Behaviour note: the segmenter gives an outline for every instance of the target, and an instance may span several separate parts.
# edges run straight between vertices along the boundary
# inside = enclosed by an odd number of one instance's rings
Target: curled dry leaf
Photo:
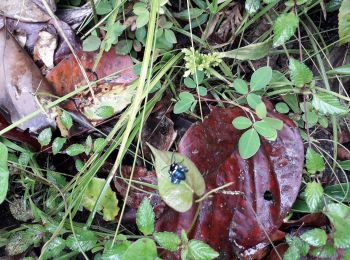
[[[126,201],[127,205],[136,210],[139,206],[143,200],[146,196],[150,201],[155,213],[157,219],[163,212],[165,207],[165,203],[161,199],[157,191],[153,188],[147,186],[147,184],[157,185],[157,180],[155,172],[151,171],[147,171],[147,169],[140,167],[135,167],[133,177],[134,183],[132,183],[131,189]],[[129,178],[132,170],[132,166],[123,166],[121,169],[121,176],[117,175],[114,176],[114,186],[119,194],[124,198],[125,198]],[[141,184],[145,182],[145,185]]]
[[[5,62],[0,62],[0,107],[3,112],[5,117],[8,121],[13,123],[34,112],[41,109],[38,104],[38,100],[42,105],[49,102],[49,99],[43,95],[36,99],[36,93],[43,93],[48,92],[49,86],[46,80],[42,76],[40,71],[32,60],[22,48],[18,44],[11,34],[4,29],[0,29],[0,56]],[[46,114],[42,113],[22,123],[19,127],[23,130],[29,129],[32,132],[37,132],[41,129],[46,128],[50,126],[55,127],[54,115],[50,111]]]
[[[9,0],[0,0],[0,13],[5,16],[11,18],[24,22],[45,22],[51,19],[44,6],[40,0],[21,0],[17,1]],[[54,0],[49,0],[48,3],[52,10],[55,11],[56,9],[56,5]]]
[[[85,116],[91,120],[100,120],[104,118],[95,113],[102,107],[112,107],[115,114],[124,109],[131,101],[134,94],[134,89],[127,86],[137,78],[132,69],[133,64],[130,57],[116,54],[114,49],[108,52],[103,53],[102,57],[94,73],[92,69],[96,59],[97,53],[79,51],[77,54],[90,80],[93,81],[100,80],[98,85],[92,85],[96,99],[93,103],[90,91],[85,92],[75,98],[75,103],[69,100],[64,107],[69,110],[75,111],[78,106]],[[53,69],[47,74],[47,78],[52,85],[54,94],[59,96],[63,96],[75,90],[76,87],[86,85],[84,77],[78,64],[73,55],[71,55],[62,61]]]
[[[284,127],[278,134],[277,140],[273,142],[262,139],[260,148],[256,154],[248,160],[243,160],[238,153],[237,144],[242,132],[232,127],[231,121],[238,116],[246,116],[240,108],[214,108],[210,114],[202,123],[192,126],[186,133],[179,144],[179,152],[187,156],[193,161],[205,178],[207,191],[220,187],[225,184],[232,182],[232,185],[213,194],[201,203],[198,216],[191,230],[193,220],[196,216],[197,206],[193,206],[189,211],[181,214],[169,208],[166,209],[162,217],[156,222],[156,230],[181,232],[182,228],[189,231],[189,238],[203,240],[220,253],[221,257],[230,258],[239,255],[247,257],[260,247],[269,242],[268,238],[279,228],[297,196],[301,182],[304,150],[298,129],[291,120],[284,116],[272,112],[268,104],[269,111],[267,116],[280,119],[284,122]]]
[[[33,53],[35,61],[42,60],[46,67],[50,69],[54,67],[54,56],[55,50],[57,46],[57,41],[56,36],[50,33],[45,31],[40,31],[42,32],[39,32],[37,41],[34,47],[34,53]]]

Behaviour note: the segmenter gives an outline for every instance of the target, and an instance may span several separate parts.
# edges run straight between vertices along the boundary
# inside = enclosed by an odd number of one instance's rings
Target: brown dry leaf
[[[33,61],[19,45],[10,33],[4,29],[0,29],[0,56],[2,60],[0,63],[0,107],[4,112],[5,116],[8,121],[13,123],[34,112],[42,108],[38,103],[39,99],[34,98],[37,92],[48,92],[49,86],[47,82]],[[42,113],[22,123],[19,127],[23,130],[29,129],[32,132],[38,132],[39,130],[50,126],[55,127],[54,115],[50,113],[51,118],[49,118],[44,114]],[[50,101],[42,96],[40,101],[41,103]]]
[[[45,8],[41,2],[41,0],[0,0],[0,13],[7,17],[11,18],[16,19],[23,22],[48,22],[51,18],[45,10]],[[54,0],[49,0],[47,1],[53,11],[57,8]]]
[[[38,39],[34,47],[34,53],[33,51],[34,60],[37,61],[41,60],[46,66],[46,67],[50,69],[54,67],[54,56],[55,50],[57,46],[57,41],[56,36],[51,34],[51,33],[45,31],[41,31],[38,35]]]

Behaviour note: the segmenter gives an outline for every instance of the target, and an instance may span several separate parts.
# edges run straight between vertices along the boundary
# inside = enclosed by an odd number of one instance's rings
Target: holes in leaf
[[[273,193],[272,195],[271,191],[267,190],[264,192],[264,199],[268,201],[273,201]]]

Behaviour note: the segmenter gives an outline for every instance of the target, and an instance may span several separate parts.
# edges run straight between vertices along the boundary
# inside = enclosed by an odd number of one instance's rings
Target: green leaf
[[[316,182],[310,182],[306,184],[305,193],[306,202],[311,211],[313,212],[317,210],[323,197],[323,188],[321,184]]]
[[[340,40],[340,44],[344,44],[350,42],[350,0],[343,0],[339,9],[338,20],[339,24],[338,27],[339,36]]]
[[[26,251],[33,243],[31,234],[29,234],[29,232],[24,231],[20,231],[18,232],[12,233],[6,245],[6,252],[11,256],[18,255]]]
[[[154,226],[155,216],[153,209],[150,202],[148,198],[144,198],[137,211],[136,216],[136,223],[138,227],[139,230],[146,236],[152,234],[154,230]]]
[[[95,114],[99,117],[103,118],[107,118],[113,116],[114,114],[114,108],[111,106],[101,106],[96,109]]]
[[[335,229],[335,233],[333,237],[334,241],[336,247],[341,248],[346,248],[350,247],[350,211],[349,207],[340,203],[332,203],[326,205],[324,210],[323,213],[326,214],[329,219],[333,225]]]
[[[284,259],[287,260],[292,260],[299,259],[301,255],[302,256],[306,256],[309,250],[309,245],[298,237],[293,237],[289,235],[287,235],[286,238],[287,244],[288,242],[289,247],[284,256]]]
[[[66,129],[68,130],[72,127],[73,123],[73,120],[71,116],[67,111],[63,111],[60,117],[61,122]]]
[[[198,89],[198,94],[201,96],[206,96],[207,94],[207,89],[205,87],[201,86],[199,86]]]
[[[259,10],[260,6],[260,0],[246,0],[245,3],[245,9],[249,15],[253,15],[254,14]]]
[[[327,240],[327,236],[326,232],[322,229],[316,228],[313,229],[308,231],[304,233],[299,237],[310,245],[316,247],[320,247],[325,245]]]
[[[280,103],[277,103],[275,107],[276,111],[280,113],[285,114],[289,112],[289,108],[287,104],[283,102],[278,102]]]
[[[38,137],[38,142],[39,142],[41,146],[45,146],[49,144],[51,140],[52,136],[52,133],[51,128],[47,128],[40,132],[40,133]]]
[[[49,243],[46,248],[44,252],[42,252],[42,255],[43,259],[55,258],[55,257],[59,256],[65,247],[66,245],[66,241],[59,237],[57,237]]]
[[[198,260],[202,260],[213,259],[219,256],[219,253],[217,252],[204,242],[197,240],[190,240],[189,245],[189,256],[193,259]]]
[[[315,109],[324,114],[329,114],[334,115],[347,113],[348,112],[346,108],[341,105],[338,99],[334,96],[328,93],[325,93],[321,92],[323,93],[318,93],[313,95],[312,105]]]
[[[50,171],[48,171],[47,174],[47,180],[52,183],[56,185],[57,187],[61,188],[65,186],[66,184],[66,180],[64,176],[56,172]]]
[[[156,245],[154,241],[148,238],[141,238],[136,241],[130,245],[124,254],[122,255],[121,260],[141,259],[148,260],[152,260],[157,258],[157,250]]]
[[[95,35],[90,34],[83,42],[83,50],[88,52],[92,52],[98,50],[101,44],[101,42],[100,38]]]
[[[55,138],[52,145],[52,149],[53,155],[55,155],[59,153],[66,142],[67,139],[66,138],[58,137],[56,138]]]
[[[260,43],[250,44],[246,46],[240,48],[225,52],[220,52],[220,57],[225,58],[230,58],[240,60],[257,60],[267,56],[272,45],[270,40],[266,40],[266,41]]]
[[[283,126],[283,121],[280,120],[275,118],[265,117],[262,121],[267,123],[268,124],[273,128],[277,130],[282,130]]]
[[[233,86],[234,88],[237,92],[238,93],[243,95],[248,93],[248,86],[246,82],[242,79],[236,79],[235,81],[234,79]]]
[[[66,150],[66,153],[70,156],[76,156],[84,152],[85,151],[85,147],[83,145],[79,144],[74,144],[70,145]]]
[[[143,10],[145,11],[141,14],[137,16],[136,23],[137,28],[140,28],[146,25],[149,21],[149,11],[146,9]]]
[[[112,244],[113,241],[110,240],[105,243],[102,258],[102,260],[110,260],[121,259],[122,256],[127,250],[131,244],[132,243],[127,240],[124,240],[113,245]]]
[[[323,158],[319,153],[315,152],[312,148],[308,148],[306,154],[306,167],[308,172],[312,174],[315,174],[316,172],[320,172],[324,171],[325,167],[325,164]]]
[[[350,75],[350,64],[346,64],[341,66],[340,66],[333,69],[329,71],[327,71],[327,74],[336,75]]]
[[[125,55],[129,54],[133,46],[133,41],[131,40],[120,40],[116,45],[116,51],[118,54]]]
[[[273,26],[273,34],[274,32],[273,41],[273,47],[277,47],[283,44],[287,41],[293,36],[295,32],[298,27],[299,21],[298,17],[296,16],[294,12],[289,12],[291,13],[283,14],[279,15],[275,22]]]
[[[233,126],[237,129],[239,130],[243,130],[249,128],[251,125],[252,127],[252,122],[249,118],[241,116],[239,116],[235,118],[232,122]]]
[[[106,181],[105,179],[99,178],[94,177],[90,182],[88,186],[83,195],[82,202],[83,207],[90,211],[92,211],[97,201],[99,195],[102,190],[104,185],[105,185]],[[111,189],[112,188],[108,187],[106,193],[97,209],[99,211],[103,211],[103,219],[106,221],[110,221],[114,220],[117,215],[119,211],[118,202],[116,195]]]
[[[311,82],[313,78],[313,75],[310,69],[304,64],[292,58],[290,58],[289,63],[289,69],[290,71],[291,79],[295,85],[296,86],[300,88],[304,86],[306,84]]]
[[[272,78],[272,71],[271,67],[265,66],[267,67],[262,67],[255,71],[251,77],[250,83],[250,87],[251,91],[255,91],[260,90],[265,88],[271,80]]]
[[[89,155],[92,149],[92,139],[90,135],[86,138],[85,145],[85,154],[88,155]]]
[[[75,167],[78,172],[79,172],[83,169],[84,165],[84,164],[80,159],[76,159],[78,160],[75,160]]]
[[[238,146],[240,155],[243,159],[247,159],[251,157],[257,152],[260,147],[260,139],[258,134],[256,130],[254,129],[250,129],[245,132],[242,135],[239,140]]]
[[[254,129],[262,136],[266,139],[271,141],[275,141],[277,138],[277,133],[276,129],[275,129],[269,124],[265,121],[258,121],[254,123]]]
[[[181,92],[179,95],[179,101],[175,104],[173,112],[176,114],[179,114],[188,111],[191,107],[195,101],[195,100],[192,94],[188,92]]]
[[[170,232],[157,232],[159,233],[154,233],[154,237],[156,242],[163,248],[173,252],[175,252],[178,248],[181,242],[181,241],[177,234]]]
[[[173,16],[181,20],[188,21],[190,18],[191,20],[197,18],[201,15],[202,15],[204,11],[203,9],[195,8],[189,8],[177,13],[173,13]]]
[[[164,36],[167,41],[174,44],[175,43],[177,43],[177,40],[175,35],[173,31],[169,29],[165,29],[164,32]]]
[[[196,84],[194,80],[192,78],[188,77],[187,76],[184,80],[184,83],[186,87],[191,88],[196,88]]]
[[[94,142],[93,148],[93,152],[95,152],[101,150],[105,141],[105,139],[103,138],[97,138]]]
[[[253,93],[250,93],[247,97],[247,101],[249,106],[253,109],[256,109],[257,104],[261,103],[262,101],[260,96]]]
[[[151,149],[154,156],[155,162],[155,168],[157,176],[159,192],[160,196],[164,201],[167,205],[179,212],[185,212],[191,208],[193,201],[193,192],[198,196],[204,195],[205,190],[205,185],[204,180],[201,174],[195,165],[190,159],[185,156],[178,153],[163,151],[158,150],[152,146],[148,144]],[[186,180],[182,181],[178,184],[171,183],[170,177],[168,171],[170,166],[172,162],[179,162],[189,170],[186,174]]]
[[[309,252],[310,255],[315,257],[322,258],[330,258],[335,255],[336,249],[333,244],[327,243],[325,246],[317,248],[314,249]],[[345,257],[344,259],[346,259]]]
[[[255,109],[256,113],[257,116],[261,119],[265,118],[267,115],[267,110],[265,104],[266,103],[261,102],[257,104]]]
[[[96,7],[96,13],[99,15],[103,15],[108,14],[111,10],[112,12],[113,8],[110,2],[108,1],[101,1]]]
[[[28,164],[33,155],[32,154],[31,152],[27,151],[22,151],[18,159],[18,163],[22,166],[26,167]]]
[[[0,205],[6,198],[6,197],[8,189],[9,176],[8,161],[7,163],[8,157],[8,150],[6,146],[2,143],[0,141],[0,155],[1,153],[0,160]]]
[[[90,250],[94,247],[95,247],[97,243],[97,239],[94,232],[87,230],[79,230],[81,231],[75,233],[75,236],[72,234],[67,237],[66,242],[67,247],[71,249],[73,251],[81,251],[85,252]]]

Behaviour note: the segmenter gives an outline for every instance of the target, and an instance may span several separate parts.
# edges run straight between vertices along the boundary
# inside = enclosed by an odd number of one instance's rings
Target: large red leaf
[[[269,239],[280,226],[296,198],[300,187],[304,156],[303,144],[297,128],[291,120],[284,116],[269,112],[269,116],[283,120],[284,124],[283,130],[279,131],[277,140],[273,142],[262,139],[259,151],[250,160],[244,160],[240,157],[237,146],[241,131],[235,129],[232,125],[232,120],[238,116],[245,116],[244,111],[239,108],[213,108],[212,112],[202,123],[194,125],[186,132],[179,145],[179,152],[189,157],[196,165],[205,178],[207,192],[230,182],[234,183],[222,191],[215,193],[201,203],[198,216],[196,217],[197,206],[193,206],[188,212],[181,214],[169,208],[165,212],[156,224],[156,230],[178,231],[182,229],[189,230],[195,217],[196,221],[189,233],[190,238],[199,239],[207,243],[220,253],[220,258],[231,258],[235,255],[241,254],[246,256],[254,253],[253,247],[260,248],[267,244]]]

